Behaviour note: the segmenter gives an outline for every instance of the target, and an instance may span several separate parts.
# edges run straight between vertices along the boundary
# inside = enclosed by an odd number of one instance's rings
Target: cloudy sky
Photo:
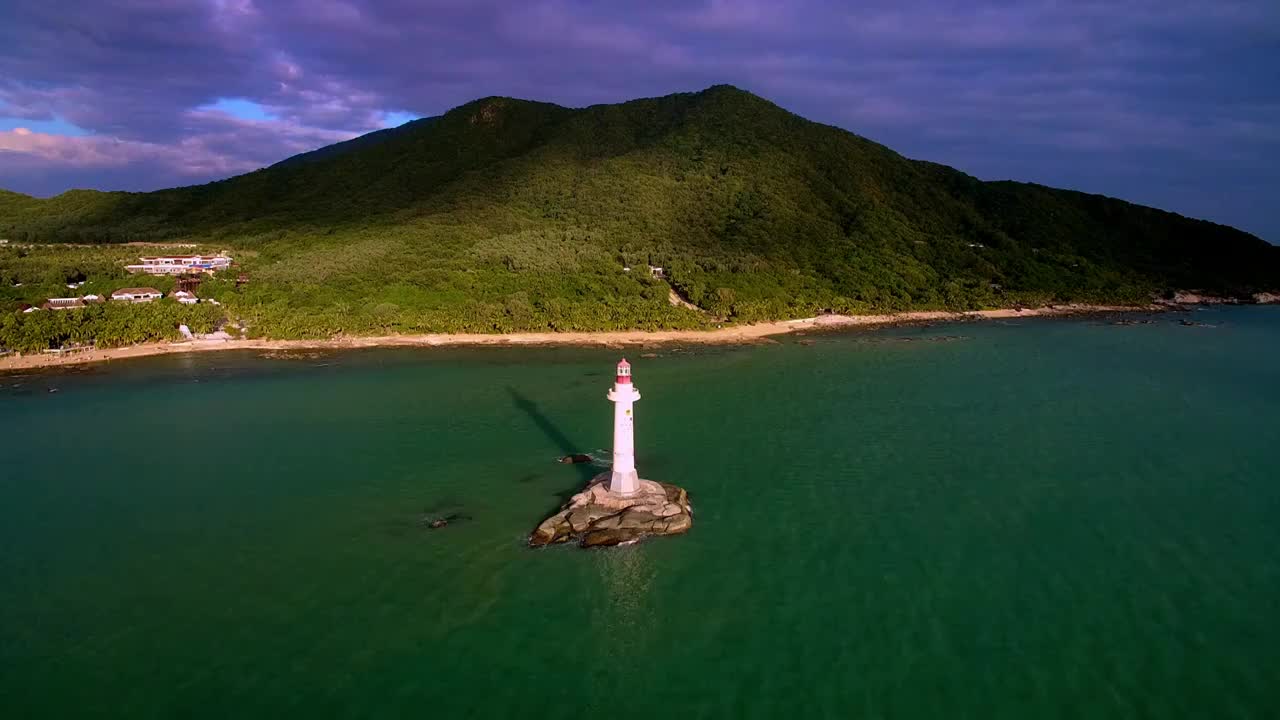
[[[44,196],[75,187],[140,190],[206,181],[250,170],[305,150],[446,109],[485,95],[509,95],[579,106],[735,83],[804,116],[855,131],[913,157],[946,163],[985,179],[1017,179],[1096,192],[1227,223],[1280,243],[1280,7],[1278,0],[877,0],[843,2],[740,0],[652,0],[643,3],[561,0],[0,0],[0,187]]]

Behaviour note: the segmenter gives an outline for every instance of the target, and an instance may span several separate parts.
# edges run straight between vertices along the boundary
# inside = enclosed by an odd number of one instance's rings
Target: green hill
[[[1280,286],[1280,249],[1242,231],[1104,197],[1011,182],[983,182],[945,166],[909,159],[852,133],[805,120],[751,94],[724,85],[699,92],[577,109],[507,98],[484,98],[435,117],[295,158],[262,170],[210,184],[144,193],[73,191],[45,200],[0,192],[0,236],[19,242],[103,243],[180,241],[234,249],[253,281],[238,291],[210,282],[206,288],[258,332],[283,337],[341,333],[691,327],[719,318],[740,321],[840,312],[982,307],[1054,301],[1138,301],[1178,287],[1240,293]],[[705,313],[670,306],[665,282],[649,278],[647,264],[666,268],[671,284]]]

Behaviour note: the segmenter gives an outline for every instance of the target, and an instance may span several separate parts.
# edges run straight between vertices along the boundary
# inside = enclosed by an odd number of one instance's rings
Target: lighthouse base
[[[634,496],[639,491],[640,485],[640,480],[637,471],[633,469],[629,471],[612,471],[609,482],[608,488],[609,492],[617,496],[626,497]]]
[[[582,492],[575,495],[555,514],[543,521],[529,538],[529,545],[535,547],[577,540],[582,547],[608,546],[634,543],[646,537],[680,534],[688,531],[692,524],[692,510],[686,490],[674,485],[639,479],[634,493],[628,496],[617,495],[609,489],[613,479],[612,473],[603,473],[593,479]]]

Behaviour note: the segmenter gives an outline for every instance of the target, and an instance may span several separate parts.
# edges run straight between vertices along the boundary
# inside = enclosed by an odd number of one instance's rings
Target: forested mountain
[[[968,308],[1068,300],[1138,301],[1179,287],[1240,293],[1280,286],[1280,249],[1242,231],[1100,196],[1011,182],[984,182],[939,164],[915,161],[845,130],[810,122],[736,87],[716,86],[703,91],[578,109],[508,98],[479,99],[442,115],[291,159],[262,170],[210,184],[144,193],[73,191],[45,200],[0,192],[0,235],[16,242],[118,243],[132,241],[182,241],[235,249],[254,278],[226,304],[268,335],[288,336],[381,331],[568,329],[691,327],[715,318],[744,321],[838,311]],[[701,313],[668,305],[666,283],[651,279],[646,265],[665,267],[671,284],[705,311]]]

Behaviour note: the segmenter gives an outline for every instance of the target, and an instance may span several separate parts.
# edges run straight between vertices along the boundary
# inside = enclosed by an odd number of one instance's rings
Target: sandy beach
[[[928,311],[873,315],[830,315],[749,325],[734,325],[712,330],[569,332],[549,332],[498,334],[433,334],[345,337],[317,340],[202,340],[143,344],[119,348],[97,349],[63,355],[44,353],[0,357],[0,371],[7,371],[113,361],[175,353],[239,350],[282,351],[309,350],[330,350],[381,347],[421,347],[483,345],[497,346],[564,345],[635,346],[676,343],[707,344],[738,344],[762,341],[772,336],[806,331],[905,324],[1073,315],[1114,312],[1150,312],[1165,309],[1160,306],[1111,306],[1068,304],[1041,308],[984,310],[964,312]]]

